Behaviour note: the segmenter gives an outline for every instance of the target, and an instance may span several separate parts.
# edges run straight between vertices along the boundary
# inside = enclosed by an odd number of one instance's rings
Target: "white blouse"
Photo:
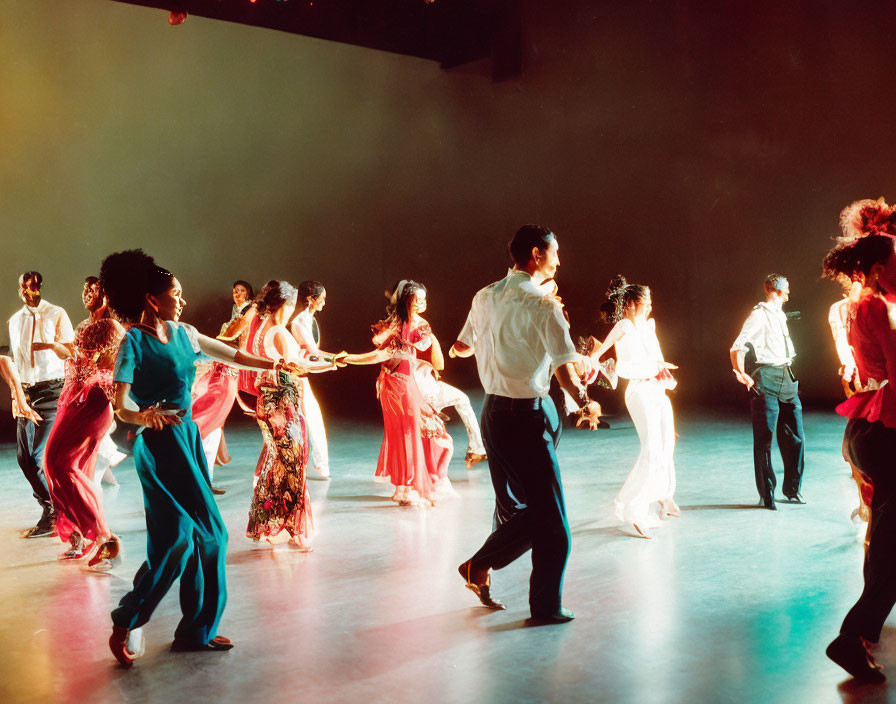
[[[634,322],[627,318],[618,321],[617,326],[624,334],[615,344],[617,357],[616,370],[619,377],[630,379],[645,379],[652,378],[658,375],[660,371],[659,363],[663,358],[655,331],[655,323],[652,318],[647,320],[639,319]]]

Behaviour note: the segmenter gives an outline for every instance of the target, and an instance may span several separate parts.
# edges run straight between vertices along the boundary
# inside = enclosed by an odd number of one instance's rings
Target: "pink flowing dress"
[[[212,366],[197,382],[193,390],[192,415],[203,440],[213,432],[222,429],[235,402],[238,389],[238,371],[220,362],[214,362]],[[222,434],[221,440],[216,452],[216,464],[227,464],[230,460]]]
[[[424,498],[430,498],[436,483],[447,475],[447,468],[453,452],[453,444],[438,413],[425,401],[414,379],[414,371],[419,363],[416,352],[428,350],[432,343],[430,327],[426,324],[413,329],[408,323],[402,323],[400,327],[394,327],[378,345],[378,349],[390,351],[391,357],[382,364],[377,384],[377,390],[383,413],[384,435],[376,472],[377,479],[388,480],[396,487],[410,487]]]
[[[59,538],[66,543],[75,531],[90,540],[111,536],[103,511],[101,496],[97,494],[93,479],[99,445],[113,422],[112,402],[114,395],[111,369],[98,369],[90,350],[84,350],[82,344],[85,334],[90,328],[108,321],[100,321],[96,323],[79,326],[75,340],[76,354],[66,362],[65,384],[58,403],[58,412],[46,444],[44,460],[44,470],[52,502],[57,514],[56,528]]]

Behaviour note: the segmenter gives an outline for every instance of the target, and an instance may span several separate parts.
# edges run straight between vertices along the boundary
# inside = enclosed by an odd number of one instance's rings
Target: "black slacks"
[[[801,403],[798,394],[798,384],[789,366],[759,366],[753,371],[752,376],[756,382],[751,401],[751,413],[753,432],[753,445],[755,480],[760,499],[766,502],[774,501],[776,479],[771,458],[772,437],[776,437],[784,468],[783,492],[786,497],[794,497],[800,490],[804,466],[804,434]]]
[[[859,599],[848,613],[841,627],[842,635],[859,636],[873,642],[878,641],[884,623],[896,601],[896,502],[896,433],[896,429],[886,427],[880,422],[870,423],[863,419],[852,419],[847,425],[845,435],[847,451],[852,463],[872,479],[873,487],[869,541],[864,564],[865,586]]]
[[[44,420],[38,426],[23,418],[17,418],[17,461],[32,489],[34,497],[44,510],[52,510],[52,504],[43,470],[43,454],[47,439],[56,417],[58,400],[63,387],[63,379],[58,379],[39,383],[26,388],[25,392],[29,403]]]
[[[563,577],[570,548],[570,531],[566,516],[559,466],[555,450],[561,433],[560,419],[551,399],[511,399],[487,394],[480,419],[496,498],[495,528],[472,560],[474,569],[501,569],[532,549],[532,565],[529,602],[533,615],[550,615],[560,608]]]

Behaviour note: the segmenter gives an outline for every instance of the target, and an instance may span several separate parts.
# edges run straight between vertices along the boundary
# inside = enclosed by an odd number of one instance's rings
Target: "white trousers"
[[[655,527],[660,521],[660,501],[673,498],[676,486],[675,468],[673,458],[675,439],[673,411],[664,385],[656,379],[629,380],[625,393],[625,401],[641,442],[640,453],[614,502],[614,506],[617,518],[624,523],[637,523],[643,527]]]
[[[302,376],[304,414],[308,433],[309,451],[308,468],[322,478],[329,476],[329,466],[328,445],[324,423],[320,407],[313,393],[307,376]]]
[[[486,454],[478,421],[474,412],[468,396],[459,389],[442,381],[438,381],[424,369],[414,376],[424,398],[437,412],[447,407],[454,407],[464,425],[468,435],[467,453]]]
[[[109,430],[104,436],[100,442],[98,448],[93,480],[95,489],[98,495],[102,497],[102,480],[106,472],[110,467],[114,467],[128,456],[119,451],[110,436],[111,432],[115,430],[114,421]]]
[[[223,428],[219,428],[212,431],[209,435],[202,439],[202,444],[207,463],[210,481],[212,481],[214,472],[215,463],[222,438],[223,432]]]

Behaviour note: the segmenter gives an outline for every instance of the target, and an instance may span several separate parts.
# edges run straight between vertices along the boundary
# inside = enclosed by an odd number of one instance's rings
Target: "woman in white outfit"
[[[313,361],[322,360],[332,360],[333,355],[321,351],[319,347],[320,341],[319,329],[314,316],[326,305],[326,289],[320,281],[306,280],[298,286],[298,304],[300,309],[291,322],[290,330],[305,355]],[[308,466],[310,470],[308,478],[325,480],[329,478],[329,459],[326,432],[320,407],[313,393],[307,377],[302,376],[301,381],[304,399],[304,410],[310,448]]]
[[[625,394],[625,401],[641,442],[640,453],[614,502],[616,517],[624,523],[633,526],[636,533],[643,538],[652,538],[651,528],[658,527],[661,519],[680,516],[680,511],[673,499],[676,483],[673,455],[675,442],[673,411],[666,392],[676,384],[668,370],[678,368],[664,360],[656,334],[654,320],[649,317],[652,307],[650,291],[646,286],[630,284],[621,276],[616,276],[607,292],[608,301],[602,307],[606,321],[616,323],[603,343],[596,344],[591,356],[595,363],[615,345],[616,351],[616,370],[619,377],[628,379]]]

